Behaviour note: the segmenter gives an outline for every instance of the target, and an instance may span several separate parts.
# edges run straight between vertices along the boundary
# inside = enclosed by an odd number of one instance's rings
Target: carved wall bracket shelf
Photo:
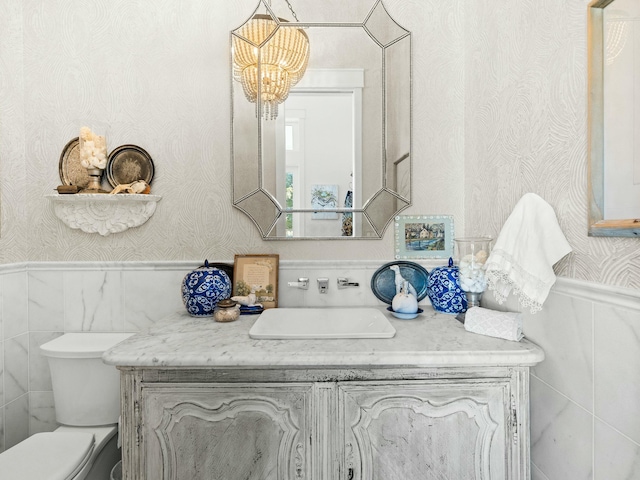
[[[154,214],[157,204],[162,197],[157,195],[139,194],[120,194],[116,195],[102,194],[53,194],[45,196],[53,203],[56,216],[72,229],[79,229],[88,233],[98,233],[103,236],[125,231],[130,228],[138,227],[143,224]]]

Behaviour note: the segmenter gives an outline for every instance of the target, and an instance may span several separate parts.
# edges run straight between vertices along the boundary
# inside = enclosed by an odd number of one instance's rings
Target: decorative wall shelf
[[[116,195],[102,194],[53,194],[45,196],[53,203],[56,216],[71,228],[81,230],[88,233],[98,233],[103,236],[125,231],[130,228],[138,227],[146,222],[154,213],[158,202],[162,197],[157,195],[139,194],[120,194]]]

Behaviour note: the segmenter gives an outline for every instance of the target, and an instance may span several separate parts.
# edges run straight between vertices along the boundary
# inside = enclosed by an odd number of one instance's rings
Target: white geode
[[[102,170],[106,168],[107,160],[107,156],[106,137],[94,134],[89,127],[83,127],[80,129],[79,144],[79,153],[81,165],[85,168],[96,168]]]

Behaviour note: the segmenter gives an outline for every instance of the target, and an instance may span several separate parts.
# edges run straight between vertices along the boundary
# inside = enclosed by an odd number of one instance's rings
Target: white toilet
[[[117,425],[120,411],[119,396],[119,372],[115,367],[104,364],[101,358],[105,351],[134,333],[68,333],[40,346],[43,355],[48,357],[54,394],[56,420],[61,426],[52,432],[35,434],[0,455],[0,478],[10,480],[109,480],[111,469],[120,459],[120,452],[117,443]]]

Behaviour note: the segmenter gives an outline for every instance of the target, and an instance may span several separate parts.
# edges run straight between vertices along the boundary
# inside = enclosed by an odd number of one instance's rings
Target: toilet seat
[[[4,452],[0,457],[0,477],[15,480],[71,480],[78,474],[90,459],[95,447],[94,434],[86,432],[48,432],[35,434]]]

